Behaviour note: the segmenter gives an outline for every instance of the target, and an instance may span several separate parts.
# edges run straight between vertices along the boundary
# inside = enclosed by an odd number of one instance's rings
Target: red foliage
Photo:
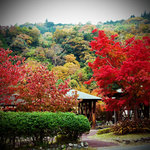
[[[141,40],[136,40],[132,38],[126,41],[126,45],[120,42],[115,41],[116,35],[111,36],[109,39],[103,31],[98,31],[99,35],[93,39],[96,39],[90,43],[92,52],[93,50],[97,56],[94,62],[89,64],[92,69],[94,74],[92,79],[89,83],[92,81],[96,81],[98,86],[103,90],[105,97],[105,101],[107,105],[107,110],[112,110],[116,109],[117,110],[123,108],[130,109],[142,103],[149,105],[150,95],[150,37],[145,37]],[[106,96],[112,96],[116,91],[114,85],[121,89],[123,93],[123,97],[116,99],[109,98]]]
[[[30,68],[26,69],[27,72],[25,77],[21,82],[19,89],[20,98],[23,99],[23,102],[19,104],[18,105],[17,109],[23,111],[53,111],[51,112],[60,111],[70,111],[74,108],[72,107],[76,107],[78,102],[77,99],[77,94],[71,97],[72,96],[67,96],[66,94],[69,90],[68,86],[68,82],[66,80],[65,82],[58,85],[56,84],[57,82],[57,80],[54,75],[53,72],[48,71],[44,66],[40,66],[33,70]]]
[[[3,104],[7,105],[12,104],[12,101],[10,97],[15,93],[17,89],[17,85],[20,79],[21,80],[23,76],[22,68],[23,69],[20,65],[21,63],[20,58],[17,56],[13,56],[9,55],[13,52],[10,50],[6,50],[2,48],[0,48],[0,103]],[[15,103],[15,100],[13,100],[13,103]]]
[[[97,32],[97,29],[95,29],[91,32],[93,33]]]

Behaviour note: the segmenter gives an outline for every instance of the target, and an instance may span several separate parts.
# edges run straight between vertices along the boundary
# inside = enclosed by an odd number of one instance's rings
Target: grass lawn
[[[115,135],[111,132],[112,133],[107,133],[99,135],[97,134],[93,136],[90,136],[87,138],[94,139],[102,141],[113,142],[117,142],[119,139],[119,141],[128,140],[132,141],[134,140],[138,140],[142,138],[146,138],[150,137],[150,133],[144,133],[134,134],[120,135]],[[137,142],[136,144],[140,143],[140,144],[143,142]],[[132,144],[132,143],[133,142],[129,143]],[[135,146],[135,143],[134,144]]]

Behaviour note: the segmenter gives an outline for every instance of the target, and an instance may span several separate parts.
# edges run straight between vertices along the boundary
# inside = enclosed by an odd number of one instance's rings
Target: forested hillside
[[[92,77],[93,73],[91,69],[88,65],[89,62],[93,62],[96,58],[96,54],[92,51],[90,51],[91,48],[89,44],[93,39],[94,37],[98,36],[98,32],[92,32],[94,29],[103,30],[109,38],[112,35],[118,34],[116,41],[124,43],[128,39],[134,37],[137,39],[142,39],[143,36],[150,36],[150,13],[143,13],[140,17],[136,17],[133,15],[127,20],[110,21],[103,23],[98,21],[97,25],[94,25],[89,22],[85,24],[80,23],[75,25],[76,24],[55,24],[47,20],[43,23],[38,23],[34,24],[30,23],[26,23],[19,26],[18,25],[12,26],[0,26],[0,46],[6,49],[10,48],[13,52],[13,55],[19,55],[25,57],[25,63],[28,63],[31,67],[37,66],[41,64],[45,66],[50,70],[54,71],[54,72],[58,78],[60,83],[67,79],[70,79],[69,85],[73,88],[84,92],[94,94],[92,95],[97,95],[97,87],[96,82],[93,82],[89,85],[83,83],[88,80]]]

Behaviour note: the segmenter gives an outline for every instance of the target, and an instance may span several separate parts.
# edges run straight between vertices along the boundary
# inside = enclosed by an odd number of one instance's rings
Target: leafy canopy
[[[89,84],[93,81],[96,81],[100,89],[104,92],[105,100],[107,106],[107,110],[120,110],[121,108],[125,109],[130,109],[135,107],[140,105],[138,104],[144,103],[145,105],[149,105],[150,95],[150,41],[150,37],[143,37],[143,39],[135,39],[134,37],[127,40],[125,44],[115,41],[117,35],[112,35],[109,39],[103,31],[95,29],[93,32],[98,32],[98,36],[93,38],[95,39],[90,43],[91,47],[91,51],[94,51],[97,57],[93,63],[89,63],[89,65],[92,69],[94,74],[92,78],[86,83]],[[113,96],[117,89],[121,89],[123,93],[123,96],[116,99],[108,98]]]
[[[19,82],[23,77],[24,73],[23,70],[23,66],[20,66],[23,61],[19,56],[13,56],[9,55],[13,52],[10,50],[6,50],[2,48],[0,48],[0,103],[3,104],[3,103],[8,105],[11,104],[12,104],[12,100],[9,98],[13,95],[11,94],[15,94],[16,90],[17,90],[18,86],[17,86]],[[15,100],[14,101],[15,103]]]
[[[57,84],[57,80],[58,81],[53,72],[50,71],[45,67],[41,65],[42,66],[40,66],[33,70],[33,69],[26,67],[26,75],[24,79],[22,80],[21,80],[18,92],[19,92],[20,98],[24,100],[23,101],[22,103],[18,105],[17,109],[23,111],[49,111],[53,112],[60,111],[64,112],[67,111],[72,111],[74,106],[75,107],[76,107],[78,103],[77,98],[77,94],[76,94],[73,96],[68,96],[66,95],[69,90],[68,83],[69,82],[65,81],[59,84]]]

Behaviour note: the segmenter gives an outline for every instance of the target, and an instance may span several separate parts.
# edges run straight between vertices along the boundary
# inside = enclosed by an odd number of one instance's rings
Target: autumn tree
[[[77,35],[76,36],[73,32],[71,35],[71,36],[66,38],[66,39],[62,44],[63,48],[67,51],[67,54],[72,53],[73,53],[79,62],[79,60],[84,61],[82,60],[84,57],[84,52],[89,50],[89,46],[87,41],[84,40],[83,36],[79,34]]]
[[[63,59],[64,49],[58,44],[54,44],[56,43],[52,44],[51,48],[49,50],[50,53],[47,53],[47,56],[51,56],[48,58],[51,58],[52,61],[54,66],[63,65],[65,62],[64,57]],[[49,55],[50,54],[52,55]]]
[[[69,69],[67,67],[61,66],[55,66],[57,67],[53,67],[52,70],[59,79],[65,80],[69,75]]]
[[[52,37],[54,41],[58,44],[63,44],[61,43],[66,40],[64,39],[68,36],[70,36],[70,30],[63,29],[61,30],[57,29],[54,33]]]
[[[93,32],[91,31],[97,27],[94,25],[88,24],[90,25],[87,24],[83,26],[79,29],[79,32],[89,33]]]
[[[88,41],[86,41],[85,42],[84,37],[82,33],[80,33],[74,29],[70,29],[72,28],[68,29],[56,30],[54,34],[53,35],[53,39],[56,43],[61,45],[61,46],[65,51],[66,54],[74,54],[78,62],[79,60],[82,61],[83,61],[84,55],[85,55],[84,53],[85,51],[89,52],[89,46]]]
[[[71,75],[75,73],[79,68],[80,70],[80,65],[78,61],[77,61],[75,56],[72,54],[68,55],[67,55],[63,58],[65,58],[66,62],[64,65],[64,67],[67,67],[69,71],[69,75]]]
[[[28,31],[28,35],[32,37],[32,42],[33,40],[32,45],[33,47],[34,45],[34,47],[38,45],[39,43],[40,32],[38,28],[34,27],[32,29]]]
[[[73,75],[76,71],[80,69],[80,65],[78,61],[77,61],[75,56],[72,54],[68,55],[67,55],[63,58],[65,58],[66,62],[63,66],[57,66],[52,69],[55,73],[58,78],[61,79],[65,80],[68,76]]]
[[[16,36],[17,37],[13,39],[11,45],[10,44],[11,49],[15,49],[15,52],[18,54],[24,52],[22,51],[29,48],[29,47],[32,43],[32,38],[26,34],[20,34]]]
[[[17,86],[19,82],[23,77],[23,67],[20,66],[21,62],[20,58],[17,56],[13,56],[9,55],[13,52],[10,50],[6,50],[2,48],[0,48],[0,103],[6,105],[12,104],[12,101],[10,98],[12,95],[16,93],[18,86]],[[13,102],[14,103],[15,103],[15,99]]]
[[[127,40],[125,44],[115,41],[117,35],[113,35],[109,39],[104,32],[100,30],[98,33],[98,37],[95,37],[93,41],[90,43],[92,52],[93,50],[97,56],[97,57],[93,63],[89,63],[89,65],[92,69],[94,74],[90,81],[86,83],[89,84],[93,81],[96,81],[98,86],[104,93],[105,97],[105,101],[107,105],[107,110],[119,110],[123,109],[130,110],[134,110],[135,117],[137,117],[137,109],[141,106],[149,106],[150,104],[150,66],[150,37],[145,37],[141,40],[132,38]],[[122,89],[122,96],[115,99],[111,98],[116,92],[117,89]],[[93,32],[97,32],[96,28]]]
[[[68,96],[66,95],[69,90],[67,81],[62,82],[64,83],[57,84],[57,80],[53,72],[49,71],[44,66],[40,66],[35,69],[34,70],[27,67],[26,68],[26,75],[24,79],[22,80],[21,80],[18,92],[20,96],[20,99],[24,100],[17,106],[17,110],[24,111],[49,111],[53,112],[60,111],[66,112],[64,111],[72,111],[74,107],[76,107],[78,102],[77,99],[77,94],[76,94],[73,96]]]
[[[94,25],[88,24],[90,25],[86,24],[85,25],[81,27],[78,31],[81,33],[83,33],[84,39],[84,40],[89,41],[91,41],[93,38],[93,34],[91,34],[92,30],[96,28],[96,26]]]
[[[0,37],[2,37],[2,43],[3,41],[2,46],[4,47],[8,47],[12,49],[14,53],[12,54],[18,54],[22,53],[23,50],[27,48],[30,48],[32,46],[36,47],[39,43],[40,31],[35,27],[32,28],[22,27],[15,25],[16,26],[5,27],[7,26],[1,27],[0,28]]]
[[[47,64],[49,70],[51,70],[52,67],[57,65],[61,65],[64,64],[64,59],[60,56],[57,54],[61,53],[62,49],[63,50],[59,45],[55,44],[54,43],[51,47],[51,48],[36,47],[36,48],[29,49],[25,49],[22,54],[25,57],[29,59],[35,60],[42,63],[43,65]]]
[[[25,60],[26,68],[29,68],[33,70],[34,72],[36,69],[36,68],[41,66],[42,64],[44,66],[42,63],[35,60],[31,58],[29,58]],[[46,66],[46,65],[45,64],[45,66]]]
[[[52,33],[50,32],[45,32],[45,33],[41,35],[40,34],[39,43],[43,48],[47,48],[51,46],[52,42]]]
[[[96,119],[99,120],[104,121],[106,118],[106,107],[105,109],[106,104],[102,101],[98,101],[96,104]]]

